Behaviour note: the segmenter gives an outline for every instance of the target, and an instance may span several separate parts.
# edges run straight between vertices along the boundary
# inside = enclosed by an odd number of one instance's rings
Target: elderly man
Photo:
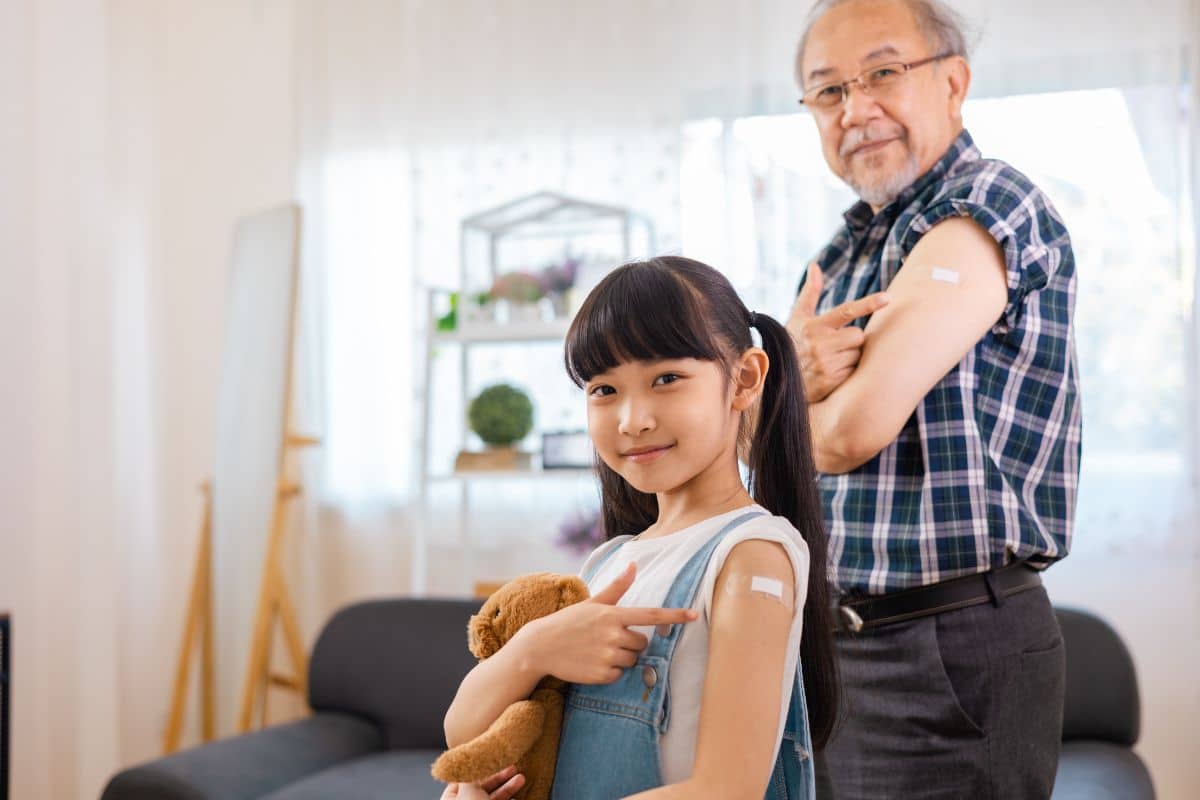
[[[1081,426],[1072,322],[1076,274],[1069,236],[1047,197],[1024,176],[1003,162],[982,159],[960,117],[970,78],[962,30],[953,13],[937,0],[822,0],[814,8],[797,54],[797,77],[829,165],[862,199],[844,214],[845,223],[808,269],[789,323],[801,357],[830,541],[829,579],[839,601],[837,646],[847,702],[840,729],[817,762],[823,798],[1048,798],[1057,771],[1065,663],[1060,633],[1038,573],[1069,551],[1078,476]]]

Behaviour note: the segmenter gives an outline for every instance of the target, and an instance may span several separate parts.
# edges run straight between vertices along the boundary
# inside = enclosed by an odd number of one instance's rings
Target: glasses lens
[[[897,81],[904,72],[904,64],[887,64],[876,67],[863,74],[861,80],[869,91],[889,86]]]
[[[839,85],[828,85],[830,86],[818,87],[805,94],[804,99],[805,104],[816,108],[827,109],[840,105],[843,99],[843,88]]]

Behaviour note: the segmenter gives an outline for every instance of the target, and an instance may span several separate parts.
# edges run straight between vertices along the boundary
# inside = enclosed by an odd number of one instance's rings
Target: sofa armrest
[[[117,774],[106,788],[100,800],[207,800],[218,798],[233,800],[257,798],[303,777],[382,748],[382,734],[376,725],[360,717],[332,712],[321,712],[302,720],[215,742],[148,762]]]

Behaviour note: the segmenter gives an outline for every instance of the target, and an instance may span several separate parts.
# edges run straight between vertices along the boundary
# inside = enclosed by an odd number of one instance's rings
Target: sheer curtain
[[[299,189],[307,209],[313,283],[307,315],[314,333],[312,384],[328,439],[321,481],[325,506],[356,517],[381,514],[390,529],[411,499],[424,325],[421,287],[454,285],[461,217],[540,187],[636,208],[656,220],[659,251],[683,250],[722,265],[753,302],[775,311],[850,199],[820,160],[812,125],[795,110],[790,61],[806,9],[795,3],[654,2],[580,5],[529,1],[494,3],[309,5],[298,21]],[[1088,380],[1153,386],[1151,392],[1092,393],[1089,445],[1119,460],[1155,441],[1177,453],[1171,471],[1192,474],[1187,420],[1176,400],[1187,388],[1186,326],[1191,318],[1189,301],[1134,337],[1113,337],[1101,308],[1135,273],[1112,262],[1118,219],[1148,247],[1156,289],[1177,295],[1193,282],[1182,250],[1190,225],[1185,198],[1186,128],[1179,111],[1186,64],[1187,3],[1159,0],[1151,11],[1114,0],[1078,7],[1030,2],[1012,4],[960,3],[975,42],[973,89],[966,120],[987,153],[1008,159],[1045,183],[1080,237],[1081,274],[1106,276],[1081,288],[1081,345]],[[1115,529],[1131,523],[1127,510],[1112,507],[1113,493],[1097,489],[1082,510]],[[1175,538],[1191,492],[1178,483],[1178,504],[1155,504],[1153,529]],[[1156,360],[1130,361],[1149,338],[1170,341]],[[1112,147],[1111,177],[1094,169]],[[1122,439],[1115,451],[1099,443]]]
[[[322,588],[312,615],[350,596],[411,589],[411,526],[430,525],[437,539],[453,541],[458,499],[455,490],[436,493],[427,515],[415,517],[416,452],[423,386],[426,287],[457,288],[459,225],[462,217],[544,188],[592,201],[630,207],[653,217],[659,249],[678,250],[680,92],[671,84],[685,79],[678,57],[693,45],[664,51],[648,31],[678,22],[684,4],[626,4],[617,8],[543,2],[485,4],[312,4],[298,29],[299,142],[299,193],[308,213],[307,269],[313,280],[304,313],[311,340],[307,405],[326,439],[310,515],[325,542],[337,542],[359,567],[326,572],[328,563],[306,556],[306,570]],[[543,569],[574,569],[574,557],[549,545],[559,520],[588,503],[588,490],[534,497],[528,485],[480,489],[492,502],[487,544],[499,575],[532,563]],[[471,392],[492,380],[511,376],[531,390],[548,427],[576,427],[581,408],[562,374],[557,347],[534,348],[534,368],[519,363],[530,355],[487,350],[478,357]],[[451,459],[460,380],[448,357],[437,362],[438,405],[435,458],[442,467]],[[454,568],[454,549],[434,550],[429,590],[446,594],[470,590],[470,579]],[[743,53],[755,53],[762,23],[749,15],[732,26],[748,40]],[[695,28],[715,47],[721,20],[700,17]]]

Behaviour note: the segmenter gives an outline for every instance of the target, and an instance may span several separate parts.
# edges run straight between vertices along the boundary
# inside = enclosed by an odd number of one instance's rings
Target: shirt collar
[[[933,167],[917,179],[905,189],[887,206],[876,215],[865,201],[858,201],[842,215],[849,231],[856,236],[864,232],[876,221],[885,221],[890,224],[900,210],[908,206],[910,202],[932,184],[954,170],[959,164],[976,160],[981,156],[968,131],[964,128]]]

